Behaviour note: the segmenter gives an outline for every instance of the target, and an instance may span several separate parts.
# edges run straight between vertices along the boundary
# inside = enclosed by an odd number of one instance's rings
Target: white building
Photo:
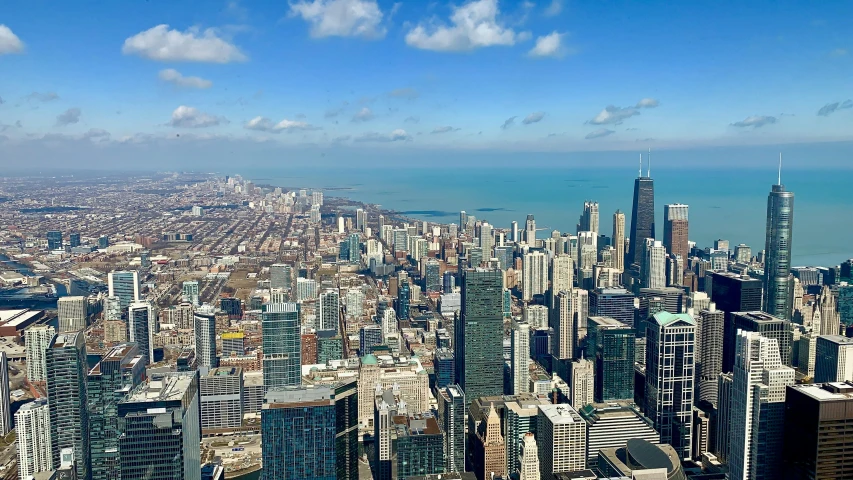
[[[52,459],[50,417],[48,402],[46,398],[40,398],[22,406],[15,415],[17,449],[18,453],[18,479],[31,479],[36,473],[47,472],[53,470]]]
[[[574,360],[571,364],[571,395],[570,400],[573,407],[578,410],[593,402],[594,398],[594,389],[595,385],[594,378],[594,364],[590,361],[583,358]]]
[[[555,474],[563,472],[576,472],[586,468],[586,423],[572,406],[565,404],[540,405],[537,421],[537,429],[540,470],[542,474],[543,480],[556,480]]]
[[[205,304],[195,310],[194,317],[195,349],[197,366],[201,367],[214,368],[218,366],[218,359],[216,355],[216,326],[215,309],[210,305]]]
[[[530,373],[529,369],[530,365],[530,325],[526,323],[513,322],[511,341],[511,357],[510,368],[513,388],[511,393],[518,395],[529,392]]]
[[[484,259],[492,258],[491,257],[492,250],[494,246],[493,230],[491,225],[485,221],[481,226],[480,235],[480,246],[482,250]]]
[[[613,263],[614,267],[621,272],[624,272],[625,241],[625,214],[618,210],[614,213],[613,220],[613,227],[612,242],[615,249]]]
[[[574,276],[574,260],[569,254],[558,254],[553,260],[551,264],[551,288],[552,296],[556,296],[560,291],[569,291],[573,288]]]
[[[552,324],[551,326],[554,330],[554,345],[553,352],[558,359],[569,359],[573,358],[575,336],[574,325],[574,305],[575,297],[572,290],[559,291],[556,296]]]
[[[522,446],[522,450],[520,456],[520,480],[541,480],[539,457],[538,459],[538,448],[533,433],[529,432],[525,434]]]
[[[25,329],[24,334],[26,349],[27,371],[27,377],[30,382],[41,382],[46,381],[46,356],[45,352],[51,340],[56,334],[54,327],[46,325],[36,325]]]
[[[297,299],[298,303],[307,300],[312,300],[317,298],[317,291],[318,289],[316,280],[303,278],[299,277],[296,281]]]
[[[184,281],[182,285],[182,301],[191,303],[196,306],[200,305],[199,300],[199,285],[198,281]]]
[[[523,255],[522,278],[522,300],[529,301],[536,295],[545,293],[547,289],[548,277],[547,262],[548,258],[546,254],[542,252],[531,252]]]
[[[661,241],[654,241],[646,246],[645,258],[643,266],[644,273],[643,284],[646,288],[663,288],[667,286],[666,279],[666,250]]]
[[[87,324],[87,313],[88,309],[87,298],[83,296],[69,296],[67,297],[60,297],[57,302],[58,323],[60,332],[69,332],[82,330],[86,328]]]
[[[529,325],[531,329],[548,329],[548,308],[543,305],[525,305],[523,312],[523,320]]]

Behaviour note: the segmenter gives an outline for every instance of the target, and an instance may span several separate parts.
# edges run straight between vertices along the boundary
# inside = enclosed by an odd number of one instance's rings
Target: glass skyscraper
[[[634,398],[634,381],[635,341],[636,335],[634,329],[612,318],[596,316],[592,316],[587,319],[588,330],[587,357],[594,362],[595,374],[595,383],[594,398],[596,402],[605,402],[617,400],[628,400]]]
[[[204,305],[196,309],[194,316],[194,329],[196,357],[198,366],[212,369],[218,367],[218,359],[216,355],[216,320],[213,306],[208,305]]]
[[[108,274],[108,292],[110,297],[119,297],[121,310],[125,311],[131,303],[139,301],[140,297],[140,290],[138,273],[135,271],[115,271]]]
[[[794,194],[785,190],[785,186],[780,184],[774,185],[768,196],[764,274],[764,311],[770,314],[786,320],[791,320],[792,311],[790,276],[792,245],[792,240],[794,205]]]
[[[503,290],[503,280],[501,270],[478,269],[466,269],[463,281],[461,314],[456,321],[454,348],[455,352],[457,383],[463,390],[467,402],[483,396],[501,395],[503,391]]]
[[[628,261],[633,264],[641,265],[643,261],[645,238],[655,239],[654,181],[650,176],[642,176],[642,167],[639,177],[635,179],[634,186],[632,214],[629,246]]]
[[[63,245],[62,238],[62,232],[57,230],[52,230],[47,232],[48,250],[55,250],[62,249]]]
[[[265,389],[289,386],[297,386],[301,384],[301,336],[298,305],[294,303],[264,304],[262,316],[263,340],[263,363],[264,385]]]
[[[47,390],[50,412],[51,442],[54,468],[59,466],[61,449],[73,447],[77,468],[78,478],[87,478],[90,470],[89,444],[90,440],[89,419],[86,388],[87,360],[84,332],[68,332],[53,337],[46,351]]]

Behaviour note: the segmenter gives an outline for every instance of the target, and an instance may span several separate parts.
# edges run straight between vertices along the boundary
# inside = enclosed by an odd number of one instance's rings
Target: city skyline
[[[795,145],[819,154],[819,165],[842,165],[842,150],[850,148],[853,107],[845,81],[853,72],[850,61],[853,38],[840,20],[853,14],[848,3],[780,7],[772,2],[669,8],[666,3],[575,4],[562,0],[516,2],[505,0],[418,3],[381,0],[303,0],[275,6],[223,0],[198,9],[183,1],[166,11],[157,1],[141,4],[36,6],[15,1],[0,23],[0,64],[16,76],[0,84],[0,140],[13,159],[26,158],[40,167],[64,165],[57,153],[89,167],[102,168],[104,159],[149,157],[168,166],[174,158],[188,167],[226,163],[243,154],[262,164],[286,156],[339,164],[350,158],[390,159],[413,154],[477,163],[479,154],[533,153],[544,160],[583,163],[584,158],[614,158],[593,153],[652,148],[673,151],[704,151],[732,147],[741,155],[763,146]],[[792,165],[810,166],[804,155],[792,155]],[[195,151],[204,163],[185,155]]]

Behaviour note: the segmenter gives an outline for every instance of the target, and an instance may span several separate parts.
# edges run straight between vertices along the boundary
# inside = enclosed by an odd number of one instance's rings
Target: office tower
[[[821,289],[819,300],[820,318],[821,316],[819,335],[835,335],[840,333],[840,317],[838,312],[838,308],[836,295],[829,286],[824,285]]]
[[[674,313],[679,313],[684,310],[685,298],[685,291],[676,287],[666,287],[657,289],[645,288],[641,288],[638,293],[639,305],[638,318],[640,322],[634,326],[640,333],[645,332],[645,324],[651,316],[658,312],[663,311]]]
[[[138,272],[134,271],[113,271],[108,274],[108,293],[110,297],[118,297],[120,302],[121,310],[125,311],[131,303],[136,302],[140,300],[140,288]]]
[[[751,312],[735,312],[731,314],[732,323],[731,328],[736,332],[740,330],[751,332],[757,332],[767,338],[777,339],[779,350],[783,365],[791,365],[793,339],[793,335],[791,322],[775,317],[759,311]],[[724,356],[724,361],[723,370],[726,371],[726,359]]]
[[[71,296],[67,297],[60,297],[57,302],[57,312],[60,332],[69,332],[83,330],[87,327],[87,309],[88,307],[87,298],[83,296]]]
[[[607,317],[589,316],[587,322],[587,357],[595,364],[595,393],[594,397],[596,402],[603,402],[632,399],[634,395],[634,384],[633,380],[635,357],[635,343],[636,333],[634,329],[629,326]]]
[[[524,242],[531,246],[534,247],[536,246],[536,226],[534,216],[533,214],[528,214],[526,218],[525,225],[525,231]]]
[[[337,289],[327,289],[319,296],[319,313],[317,321],[318,330],[329,330],[338,331],[340,322],[340,304],[339,293]]]
[[[198,281],[184,281],[182,285],[182,301],[190,303],[196,306],[200,305],[199,292],[199,285]]]
[[[297,301],[301,302],[307,300],[312,300],[317,298],[317,282],[312,279],[308,279],[300,277],[296,279]]]
[[[149,382],[138,386],[118,405],[118,423],[121,434],[119,438],[120,473],[122,479],[167,479],[178,478],[190,480],[201,480],[201,470],[199,444],[201,440],[199,382],[197,373],[172,373],[152,378]]]
[[[538,448],[535,439],[534,434],[529,432],[525,434],[520,456],[520,466],[519,470],[520,476],[520,480],[541,480],[540,470],[540,466],[538,454]]]
[[[468,216],[465,210],[461,211],[460,210],[459,223],[460,227],[464,230],[465,226],[466,226],[468,221]]]
[[[560,291],[569,291],[573,288],[574,276],[574,260],[569,254],[559,254],[552,260],[550,273],[551,283],[551,294],[554,298]]]
[[[635,307],[634,309],[635,296],[630,292],[622,288],[602,288],[589,292],[589,314],[601,317],[609,317],[631,327],[634,327]]]
[[[503,324],[502,306],[503,296],[503,283],[502,272],[498,270],[476,269],[465,270],[463,281],[461,314],[457,320],[455,330],[456,339],[454,343],[456,364],[457,383],[463,390],[468,401],[479,397],[503,394],[503,358],[502,354]]]
[[[85,336],[82,332],[70,332],[54,336],[46,351],[47,390],[50,412],[50,432],[53,466],[59,466],[60,452],[63,448],[73,448],[77,466],[77,475],[81,478],[87,478],[90,471],[89,454],[90,435],[86,385],[87,363]]]
[[[680,204],[669,204],[664,206],[664,236],[663,243],[666,248],[667,253],[671,254],[678,255],[683,259],[687,259],[689,254],[688,245],[688,205]]]
[[[491,257],[492,248],[494,247],[494,242],[492,226],[485,221],[481,226],[480,230],[479,245],[482,250],[483,254],[486,259]]]
[[[556,480],[556,473],[581,471],[586,467],[586,423],[572,406],[565,404],[539,405],[536,436],[538,437],[540,467],[544,480]]]
[[[548,328],[548,308],[543,305],[525,305],[523,308],[522,317],[524,322],[528,324],[532,330],[544,328]]]
[[[442,289],[442,283],[440,273],[440,264],[438,260],[433,258],[427,258],[424,264],[424,273],[423,277],[424,283],[424,292],[440,292]]]
[[[814,383],[820,383],[853,381],[853,339],[839,335],[824,335],[817,337],[816,344],[814,375]]]
[[[814,379],[815,374],[817,341],[818,336],[812,332],[802,335],[798,342],[798,355],[797,370],[809,379]]]
[[[732,386],[732,395],[729,407],[729,479],[780,479],[783,444],[785,397],[786,387],[794,384],[794,370],[783,365],[779,353],[778,342],[755,332],[741,331],[736,338],[736,356]]]
[[[740,244],[735,246],[734,253],[734,258],[735,262],[740,263],[747,264],[751,262],[752,254],[751,249],[748,245],[744,244]]]
[[[571,362],[571,404],[577,411],[589,404],[593,403],[595,394],[595,377],[594,372],[595,367],[593,362],[584,358],[580,358]]]
[[[46,325],[35,325],[29,327],[24,330],[24,336],[26,351],[27,373],[27,379],[31,382],[42,382],[46,380],[46,351],[51,341],[56,334],[55,330],[52,326]]]
[[[71,248],[77,247],[81,245],[81,234],[76,232],[71,232],[69,235],[69,243]]]
[[[671,445],[682,459],[690,458],[691,454],[694,380],[695,321],[689,314],[674,314],[660,311],[649,320],[647,330],[645,400],[645,411],[659,433],[661,442]]]
[[[236,429],[241,426],[243,417],[243,388],[244,382],[243,371],[241,367],[220,367],[211,369],[208,373],[200,375],[199,384],[201,419],[201,427],[203,431],[222,429]]]
[[[850,383],[829,383],[831,384],[799,385],[789,386],[785,392],[784,435],[784,447],[781,457],[776,459],[782,463],[782,471],[788,474],[787,478],[819,479],[824,478],[853,478],[853,464],[848,453],[853,446],[853,388]]]
[[[195,310],[194,317],[195,349],[198,366],[212,369],[218,367],[218,359],[216,353],[216,322],[215,311],[212,306],[205,304]]]
[[[511,338],[511,354],[510,371],[512,382],[512,393],[516,395],[523,393],[529,392],[530,372],[529,373],[530,361],[530,325],[522,322],[513,322]]]
[[[410,315],[410,309],[412,290],[408,280],[401,281],[398,291],[397,300],[397,307],[396,311],[400,320],[408,320]]]
[[[444,442],[445,471],[449,473],[454,472],[465,472],[465,453],[466,447],[465,430],[466,414],[464,393],[458,385],[449,385],[439,388],[439,410],[442,423],[442,429],[445,433]]]
[[[584,209],[579,221],[577,230],[578,232],[585,231],[593,232],[597,236],[599,232],[599,207],[598,202],[585,201],[584,204]]]
[[[595,468],[597,464],[599,451],[608,448],[618,448],[623,446],[631,439],[643,439],[652,444],[659,444],[659,435],[654,429],[651,421],[643,415],[632,401],[622,402],[592,403],[576,410],[587,424],[587,468]]]
[[[554,331],[554,341],[553,354],[559,359],[571,359],[574,355],[575,335],[574,322],[574,296],[572,290],[561,291],[557,294],[552,322],[551,326]]]
[[[222,342],[222,356],[225,357],[232,355],[245,355],[245,333],[242,331],[237,331],[235,332],[225,332],[220,335]]]
[[[50,422],[50,411],[47,398],[38,398],[31,402],[22,405],[15,415],[18,467],[18,478],[25,479],[33,477],[36,473],[47,472],[53,469],[53,464],[51,451]]]
[[[728,462],[729,445],[730,437],[724,432],[729,432],[731,424],[730,419],[730,408],[732,397],[733,373],[722,373],[718,378],[718,403],[716,427],[716,441],[713,452],[721,462]]]
[[[262,369],[264,373],[264,386],[267,391],[272,388],[301,385],[301,342],[299,312],[297,304],[291,303],[264,304],[262,316],[262,335],[263,350]]]
[[[292,279],[291,277],[292,273],[292,266],[285,264],[274,264],[270,266],[270,288],[278,288],[290,291]]]
[[[444,442],[444,435],[437,420],[431,411],[424,413],[412,413],[394,418],[394,425],[396,432],[397,478],[407,478],[445,473]]]
[[[490,479],[492,474],[502,476],[506,474],[506,443],[501,431],[501,420],[493,403],[488,409],[485,421],[480,424],[479,428],[474,429],[473,435],[476,440],[471,442],[473,448],[477,448],[481,461],[475,465],[475,474],[479,480]],[[466,399],[469,403],[472,399]]]
[[[654,183],[648,172],[646,177],[642,176],[642,166],[640,174],[634,183],[634,189],[628,259],[626,261],[640,266],[643,261],[643,246],[646,238],[655,239]]]
[[[48,250],[52,251],[55,250],[59,250],[63,249],[62,232],[57,230],[52,230],[47,232]]]
[[[510,241],[512,242],[519,243],[521,242],[521,238],[519,236],[518,222],[516,221],[512,221],[511,223],[510,236]]]
[[[98,248],[101,249],[105,249],[109,247],[109,237],[107,236],[102,236],[98,238]]]
[[[727,272],[707,272],[705,278],[705,290],[711,301],[715,303],[718,310],[725,312],[726,329],[724,335],[724,356],[723,371],[731,371],[734,359],[734,348],[736,332],[733,328],[732,312],[742,312],[757,311],[761,309],[761,299],[762,285],[760,280]]]
[[[332,360],[338,360],[343,358],[343,340],[342,336],[331,330],[319,330],[316,332],[317,340],[317,364],[325,364]]]
[[[618,209],[613,216],[613,223],[612,244],[614,248],[613,267],[617,269],[620,273],[625,271],[625,214]]]
[[[108,296],[103,299],[104,304],[102,309],[104,321],[115,321],[122,320],[122,316],[123,312],[120,301],[119,297],[110,297]]]
[[[523,276],[522,287],[522,300],[529,301],[536,295],[544,294],[547,289],[548,279],[548,272],[547,265],[548,257],[544,252],[538,251],[526,253],[523,257],[523,261],[522,272]]]
[[[153,336],[155,332],[157,317],[151,304],[147,302],[134,302],[129,305],[128,310],[128,317],[129,337],[131,342],[135,342],[139,347],[140,353],[143,357],[143,362],[145,365],[154,363],[154,354],[153,356],[154,345]]]
[[[91,473],[92,480],[107,480],[115,477],[120,468],[120,462],[118,450],[118,439],[120,434],[116,420],[118,404],[126,394],[142,382],[145,371],[145,367],[137,345],[131,343],[117,346],[112,349],[87,373],[87,399],[90,429]]]
[[[375,324],[367,325],[361,327],[359,331],[359,353],[362,355],[372,352],[374,347],[382,345],[383,341],[383,337],[382,326]]]
[[[667,286],[666,277],[666,251],[660,241],[654,241],[648,243],[645,250],[645,257],[642,270],[643,274],[643,280],[642,284],[644,288],[663,288]]]
[[[794,194],[785,190],[780,174],[779,184],[773,185],[768,197],[764,271],[764,294],[763,299],[764,311],[770,314],[786,320],[791,320],[790,277],[794,207]]]
[[[698,314],[695,355],[697,376],[697,400],[706,401],[716,406],[718,401],[718,376],[722,372],[723,352],[724,312],[717,310],[716,305],[712,302],[707,309],[700,310]]]
[[[453,351],[447,348],[440,348],[435,352],[433,362],[434,364],[436,388],[440,390],[455,383],[455,363]]]

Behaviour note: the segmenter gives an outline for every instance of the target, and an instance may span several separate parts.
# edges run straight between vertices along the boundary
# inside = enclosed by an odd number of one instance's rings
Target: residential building
[[[548,480],[557,480],[557,473],[581,471],[586,468],[586,423],[572,406],[566,404],[540,405],[537,424],[537,432],[540,467],[543,479]]]
[[[531,301],[535,295],[541,295],[546,292],[548,285],[548,257],[544,252],[538,251],[531,251],[523,256],[522,277],[522,299],[525,301]]]
[[[791,278],[790,273],[791,263],[794,208],[794,193],[785,190],[781,182],[773,186],[768,196],[764,272],[764,284],[763,309],[769,314],[785,320],[790,320],[792,316],[790,295],[791,287]]]
[[[266,390],[289,386],[297,386],[301,384],[301,336],[298,304],[293,303],[275,303],[264,305],[262,314],[263,342],[263,351],[262,368],[264,376],[264,386]]]
[[[458,385],[448,385],[438,389],[439,414],[444,435],[444,447],[445,471],[449,473],[454,472],[465,472],[466,445],[465,430],[466,414],[464,393]]]
[[[23,479],[33,478],[36,474],[53,470],[53,464],[51,444],[50,411],[47,398],[40,398],[22,405],[15,415],[18,468],[18,478]]]
[[[511,353],[510,372],[512,380],[512,393],[516,395],[529,392],[530,370],[530,325],[522,322],[513,322],[511,338]]]
[[[587,339],[587,357],[594,362],[595,374],[595,402],[602,402],[633,399],[634,395],[634,385],[633,381],[635,357],[635,343],[636,333],[634,329],[614,319],[608,317],[590,316],[587,321],[588,328]]]
[[[108,274],[108,293],[110,297],[115,297],[119,298],[121,310],[125,312],[131,303],[140,301],[140,288],[138,272],[134,271],[113,271]]]
[[[707,309],[699,311],[697,319],[696,351],[695,352],[697,376],[697,393],[696,398],[717,405],[718,397],[718,377],[722,372],[724,328],[724,312],[716,310],[716,304],[712,302]]]
[[[47,392],[50,411],[50,432],[53,466],[58,467],[60,463],[60,451],[65,448],[73,448],[76,462],[76,472],[79,478],[88,478],[90,471],[90,432],[86,385],[87,363],[85,336],[84,332],[68,332],[53,337],[46,351]]]
[[[578,411],[586,405],[594,402],[595,386],[594,363],[583,358],[572,361],[571,366],[571,393],[570,404]]]
[[[195,306],[199,306],[200,304],[199,291],[200,293],[199,285],[199,281],[184,281],[182,285],[182,301],[190,303]]]
[[[153,306],[147,302],[133,302],[128,307],[128,320],[129,338],[131,342],[135,342],[139,346],[140,353],[143,357],[143,363],[147,365],[154,362],[154,342],[153,338],[157,325],[157,316]]]
[[[34,325],[24,329],[24,337],[26,350],[27,374],[27,379],[31,382],[44,382],[46,379],[46,351],[51,341],[56,334],[54,327],[47,325]]]
[[[625,268],[625,214],[618,209],[613,216],[613,224],[612,243],[615,250],[613,260],[613,266],[620,272],[624,272]]]
[[[208,369],[215,369],[218,365],[218,360],[216,346],[216,322],[215,311],[212,306],[205,304],[196,309],[194,314],[195,352],[198,366]]]
[[[83,330],[87,327],[88,309],[88,301],[86,297],[82,296],[70,296],[66,297],[60,297],[57,301],[57,313],[60,332],[70,332]]]

